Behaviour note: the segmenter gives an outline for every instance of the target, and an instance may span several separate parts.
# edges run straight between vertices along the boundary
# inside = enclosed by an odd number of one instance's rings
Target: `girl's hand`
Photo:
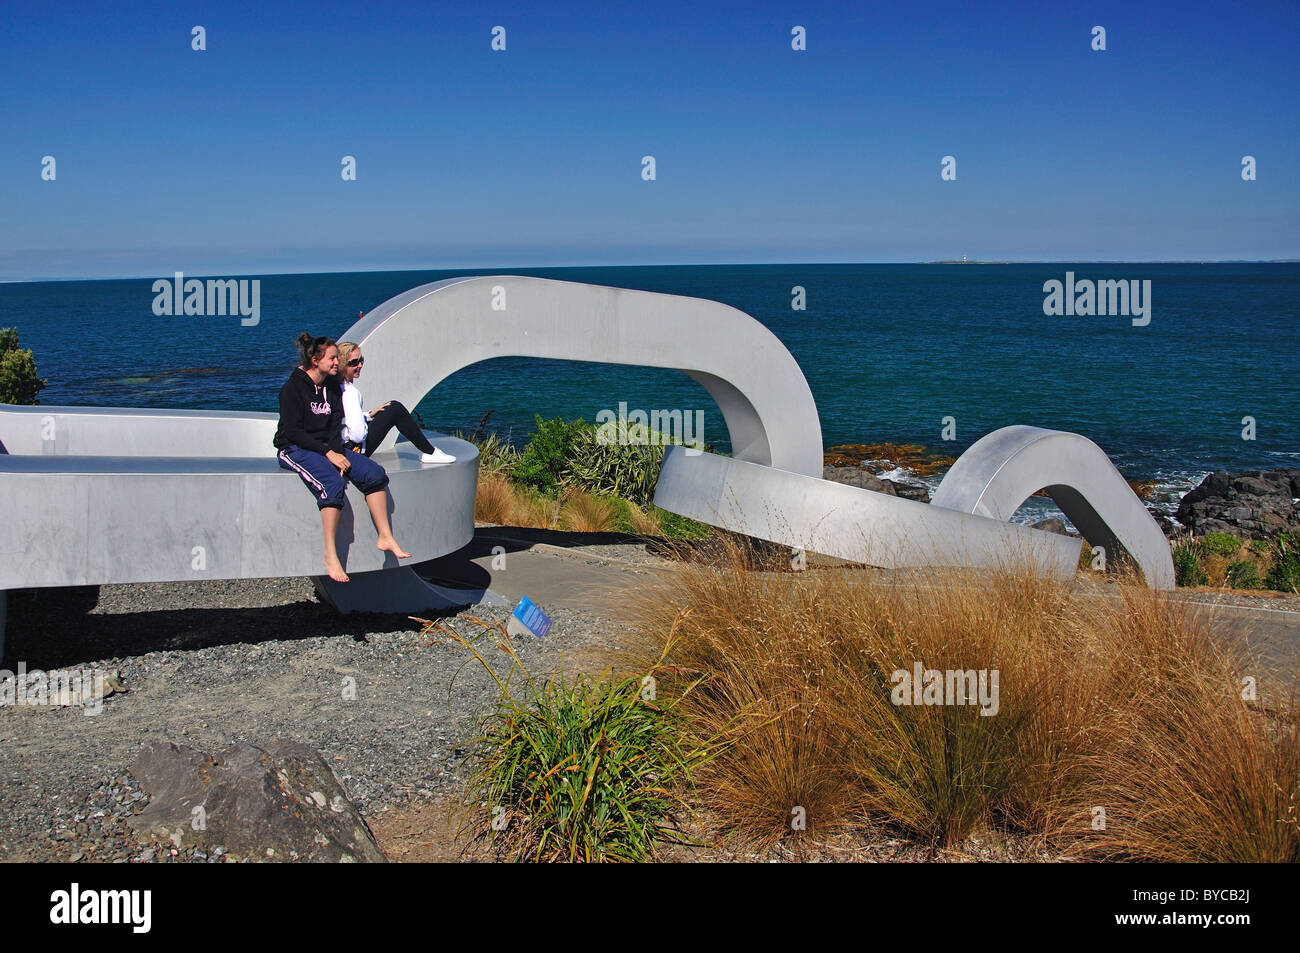
[[[338,469],[341,475],[345,475],[350,468],[351,464],[344,455],[332,450],[328,450],[326,456],[327,460]]]

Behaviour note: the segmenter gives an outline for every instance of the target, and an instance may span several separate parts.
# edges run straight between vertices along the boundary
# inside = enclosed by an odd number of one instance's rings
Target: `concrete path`
[[[426,562],[414,567],[418,574],[434,583],[464,588],[487,587],[506,598],[514,606],[523,595],[544,609],[557,608],[589,610],[616,619],[632,617],[629,594],[676,571],[676,564],[644,554],[634,560],[610,555],[609,550],[624,550],[630,555],[636,544],[617,542],[629,538],[608,534],[570,534],[513,527],[479,527],[469,547],[454,555]],[[573,541],[567,545],[539,541],[542,536],[562,542]],[[605,545],[590,543],[599,537],[611,540]]]

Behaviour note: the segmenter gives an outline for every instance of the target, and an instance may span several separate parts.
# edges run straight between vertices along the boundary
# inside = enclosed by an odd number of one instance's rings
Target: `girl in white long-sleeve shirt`
[[[365,412],[363,397],[355,382],[361,372],[364,360],[358,344],[342,341],[338,346],[344,420],[342,435],[345,443],[370,457],[394,426],[421,451],[420,462],[427,464],[445,464],[454,462],[455,457],[438,450],[427,438],[403,405],[397,401],[389,401],[371,413]]]

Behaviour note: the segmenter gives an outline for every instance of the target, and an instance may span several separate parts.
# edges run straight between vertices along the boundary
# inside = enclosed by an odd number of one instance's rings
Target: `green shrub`
[[[1241,589],[1258,589],[1261,585],[1257,567],[1253,561],[1247,560],[1240,560],[1229,564],[1226,573],[1227,582],[1234,588]]]
[[[516,481],[549,494],[555,494],[569,476],[569,464],[574,443],[584,431],[590,430],[591,426],[581,419],[569,422],[559,418],[545,420],[536,414],[535,421],[538,429],[529,442],[511,474]]]
[[[48,380],[39,377],[31,349],[20,350],[17,330],[13,328],[0,329],[0,404],[35,405],[39,403],[38,396],[40,391],[47,386]]]
[[[615,526],[618,532],[630,534],[637,534],[638,528],[634,523],[630,502],[622,497],[612,496],[607,497],[612,507]]]
[[[1206,554],[1228,557],[1236,556],[1242,546],[1242,542],[1238,537],[1225,533],[1210,533],[1200,540],[1201,551]]]
[[[692,771],[708,759],[711,744],[690,742],[676,709],[682,698],[657,703],[652,681],[642,674],[598,680],[579,674],[571,683],[558,676],[540,687],[522,667],[503,626],[479,622],[513,664],[504,680],[487,664],[474,642],[434,622],[425,622],[425,635],[439,630],[467,648],[497,682],[502,694],[496,708],[481,720],[476,759],[466,796],[478,820],[470,822],[480,839],[490,838],[513,859],[551,861],[638,861],[650,858],[660,840],[676,837],[673,814],[690,808],[680,795],[693,790]],[[523,677],[517,694],[509,683],[517,672]]]
[[[656,435],[630,435],[625,421],[608,426],[583,431],[574,442],[570,459],[570,472],[575,481],[592,492],[620,496],[644,507],[652,501],[667,444]]]
[[[1199,563],[1200,549],[1198,544],[1194,542],[1180,543],[1174,547],[1172,555],[1176,576],[1176,584],[1182,587],[1199,586],[1208,585],[1208,575]]]
[[[476,437],[468,436],[458,430],[455,435],[474,444],[479,452],[479,466],[482,471],[508,474],[520,463],[520,453],[511,444],[494,433]]]
[[[661,517],[661,525],[663,534],[666,538],[677,539],[694,542],[702,540],[710,535],[712,531],[711,526],[671,512],[655,507]]]
[[[1293,534],[1280,534],[1274,541],[1272,550],[1273,564],[1269,570],[1266,579],[1266,584],[1269,589],[1286,592],[1300,592],[1300,536]]]

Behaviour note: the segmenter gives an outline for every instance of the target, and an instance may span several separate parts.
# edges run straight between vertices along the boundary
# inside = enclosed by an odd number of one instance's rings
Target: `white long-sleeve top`
[[[344,442],[364,445],[368,429],[368,419],[364,411],[363,398],[359,389],[350,382],[342,382],[342,402],[344,417],[342,435]]]

